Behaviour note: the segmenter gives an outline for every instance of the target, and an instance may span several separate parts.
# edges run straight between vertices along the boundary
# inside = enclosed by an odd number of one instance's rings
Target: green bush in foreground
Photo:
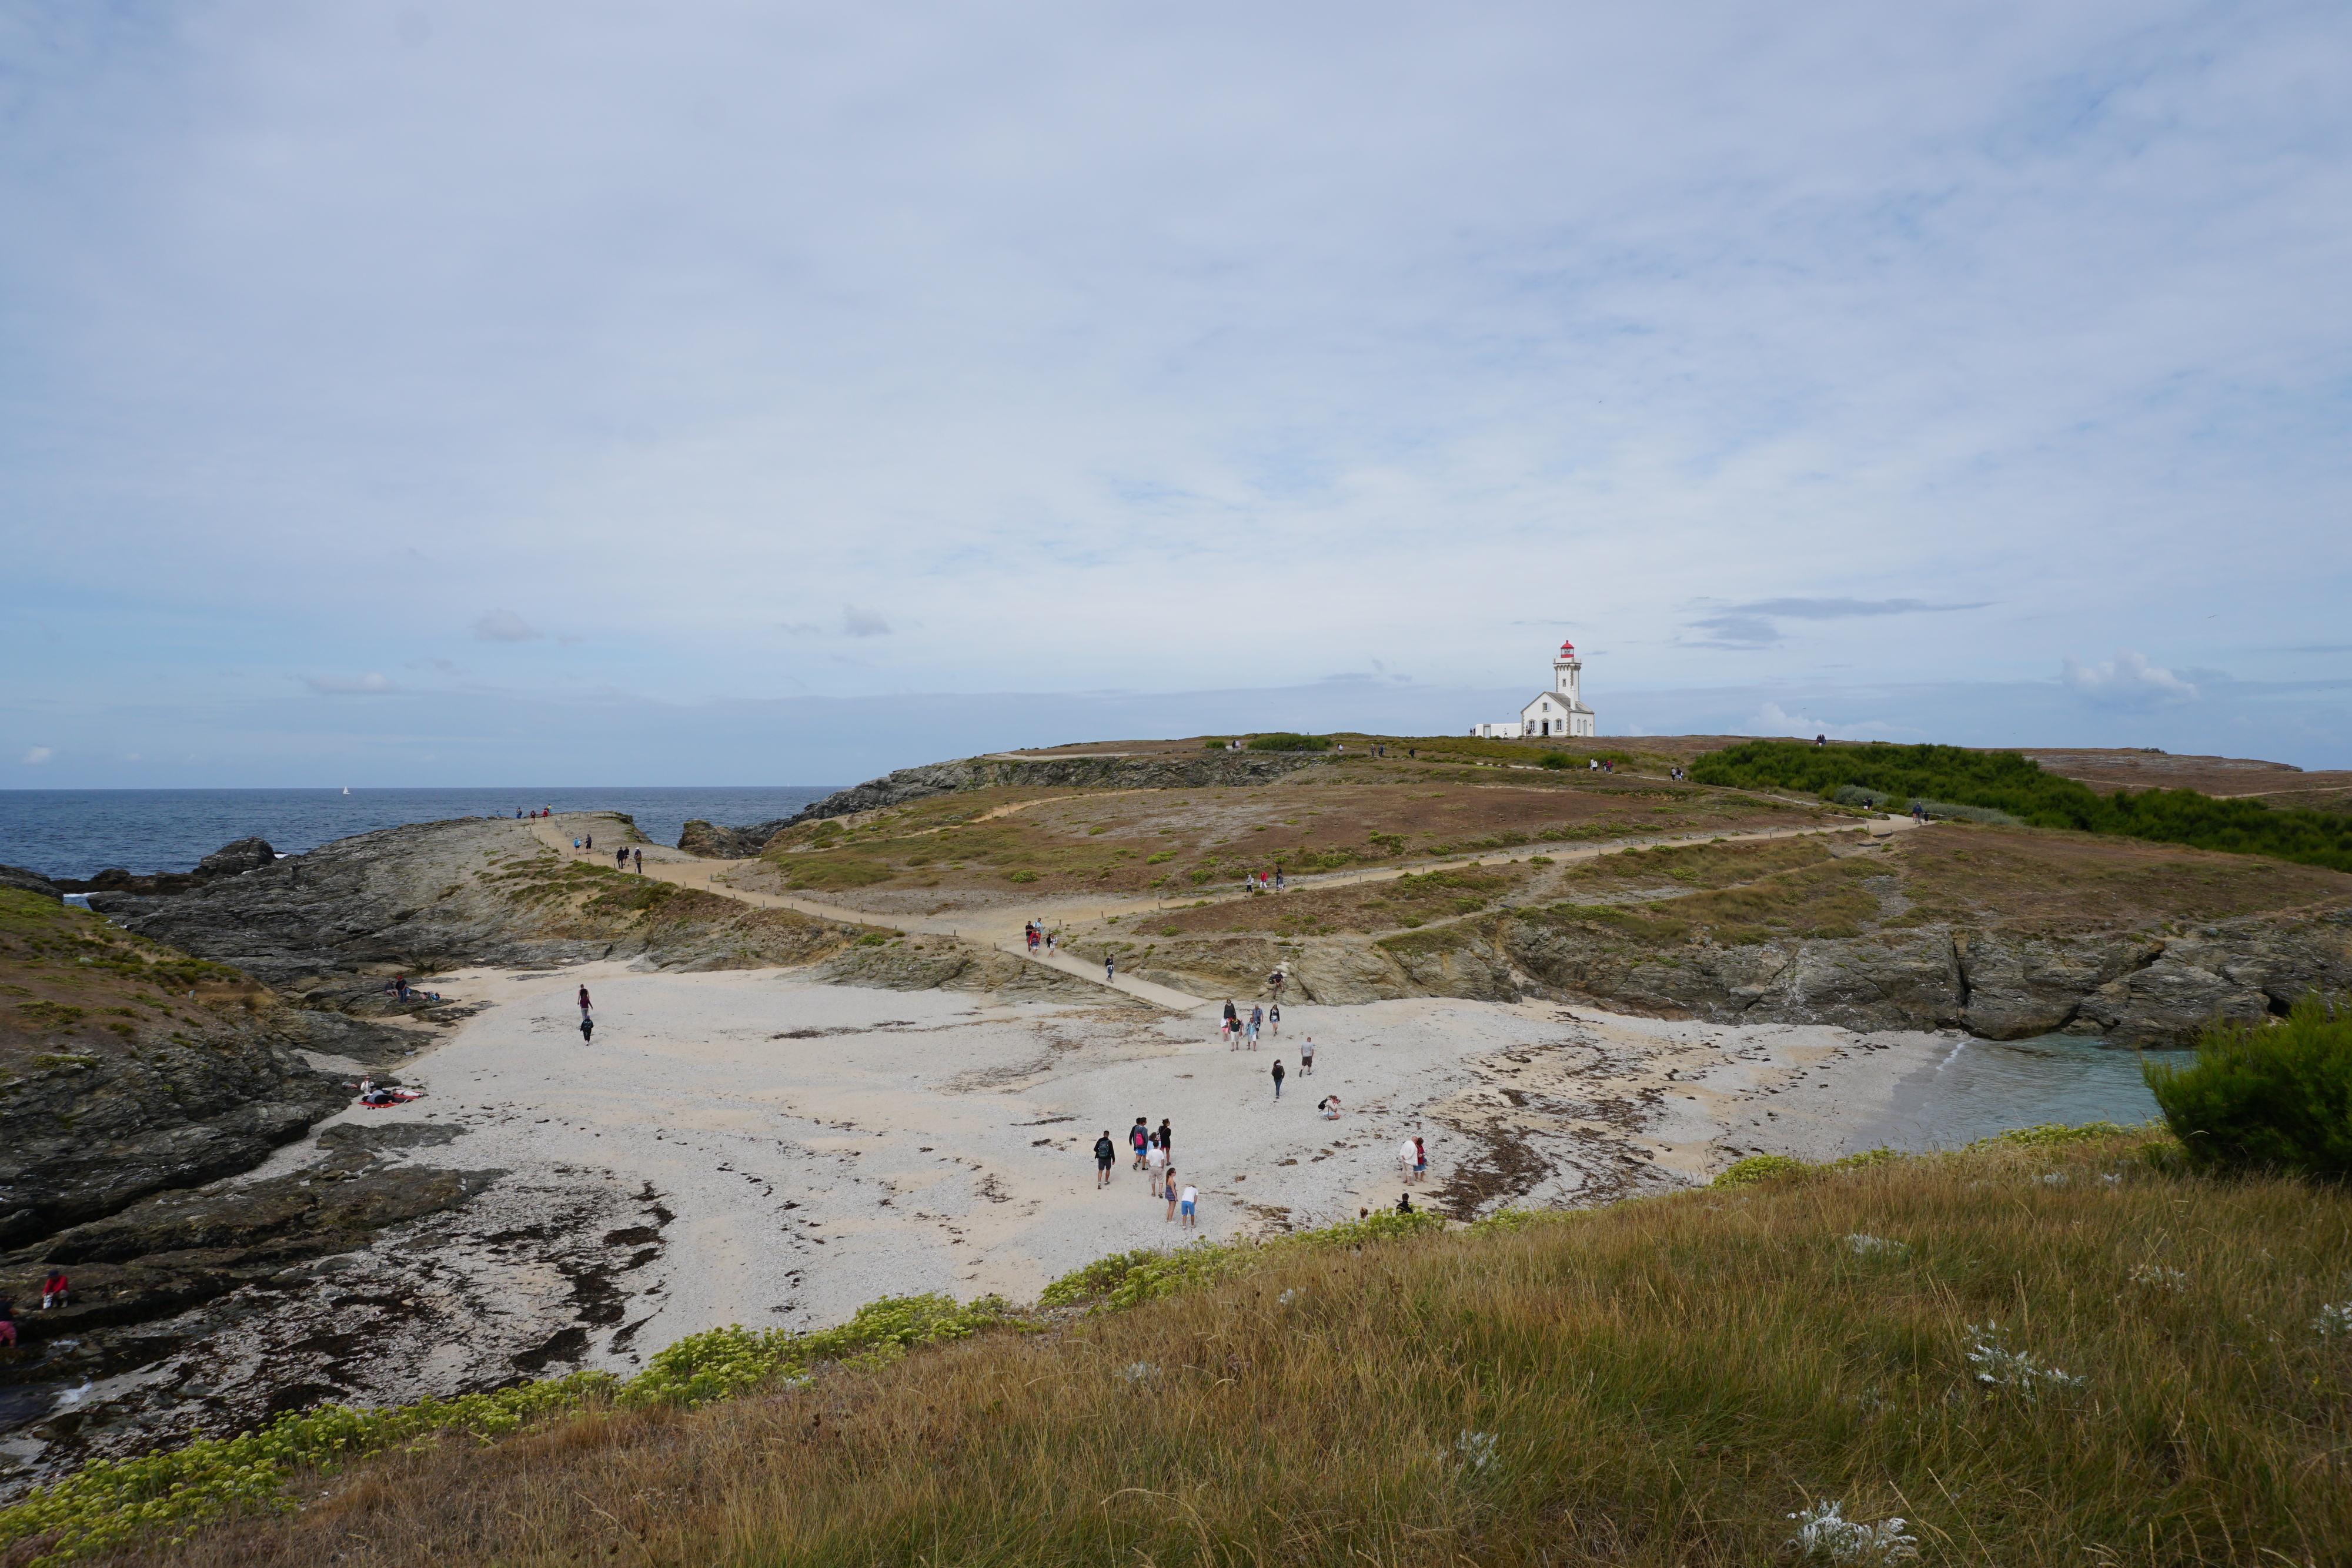
[[[2196,1061],[2188,1067],[2144,1063],[2143,1073],[2187,1159],[2193,1165],[2223,1172],[2278,1171],[2336,1181],[2352,1175],[2352,1014],[2343,1000],[2305,995],[2284,1021],[2242,1024],[2216,1021],[2200,1038]]]

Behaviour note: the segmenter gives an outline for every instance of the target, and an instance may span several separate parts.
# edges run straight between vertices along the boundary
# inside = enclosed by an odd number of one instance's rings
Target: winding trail
[[[1024,912],[977,910],[930,915],[907,915],[860,912],[817,900],[747,890],[726,884],[719,878],[757,860],[705,860],[667,845],[631,844],[645,852],[644,875],[761,907],[783,908],[823,918],[986,943],[993,948],[1056,971],[1084,977],[1180,1014],[1219,1006],[1215,1001],[1120,974],[1106,983],[1093,975],[1091,963],[1058,953],[1050,957],[1027,952],[1023,932],[1029,918],[1059,913],[1075,922],[1090,907],[1103,919],[1195,905],[1199,899],[1063,899]],[[1380,882],[1443,866],[1500,865],[1523,857],[1529,845],[1511,852],[1319,873],[1291,879],[1294,891]],[[613,863],[604,850],[573,850],[568,816],[532,820],[531,830],[540,841],[567,857]],[[1631,848],[1688,841],[1668,838],[1634,840],[1574,848],[1539,846],[1556,861],[1580,861]],[[1849,831],[1844,828],[1783,828],[1738,834],[1708,835],[1709,841],[1748,842]],[[1874,832],[1906,832],[1923,825],[1906,817],[1868,824]],[[1227,894],[1211,900],[1219,903],[1247,895]]]

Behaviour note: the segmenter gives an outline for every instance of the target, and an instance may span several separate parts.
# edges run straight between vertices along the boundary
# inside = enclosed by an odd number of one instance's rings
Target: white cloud
[[[1834,739],[1886,738],[1897,736],[1916,737],[1922,732],[1880,721],[1841,721],[1820,719],[1787,713],[1778,703],[1767,701],[1747,725],[1755,733],[1766,736],[1811,738],[1822,734]]]
[[[384,695],[398,692],[400,688],[382,674],[372,672],[358,677],[336,676],[320,676],[305,677],[305,684],[320,695]]]
[[[497,609],[487,612],[473,623],[471,629],[476,638],[482,641],[513,643],[540,639],[543,634],[531,627],[520,617],[510,611]]]
[[[2063,662],[2063,683],[2084,699],[2102,706],[2137,708],[2168,706],[2197,700],[2199,687],[2168,669],[2152,665],[2145,654],[2130,650],[2118,650],[2113,660],[2086,666],[2069,655]]]
[[[845,605],[843,613],[843,631],[849,636],[863,638],[890,634],[892,629],[887,621],[877,612],[859,608],[854,605]]]
[[[45,747],[35,747],[28,749],[21,760],[25,765],[40,765],[50,761],[56,754],[53,748]]]

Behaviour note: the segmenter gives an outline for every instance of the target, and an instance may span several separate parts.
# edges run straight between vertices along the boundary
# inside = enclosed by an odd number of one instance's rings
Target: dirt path
[[[737,888],[718,879],[752,861],[701,859],[665,845],[631,845],[644,853],[644,875],[759,906],[785,908],[824,918],[977,941],[1061,972],[1092,977],[1090,963],[1058,953],[1050,957],[1028,952],[1024,938],[1026,922],[1059,915],[1074,922],[1089,907],[1101,918],[1191,906],[1198,900],[1139,899],[1066,899],[1041,904],[1034,915],[994,911],[969,911],[940,915],[898,915],[854,911],[821,901]],[[1496,865],[1520,857],[1498,852],[1458,861],[1423,862],[1298,877],[1290,884],[1298,891],[1386,881],[1441,864]],[[1211,1000],[1119,974],[1105,982],[1118,990],[1180,1013],[1217,1005]],[[572,849],[572,831],[560,818],[538,820],[530,830],[541,842],[567,856],[612,863],[606,851]],[[1782,829],[1719,836],[1720,841],[1739,842],[1790,838],[1845,830],[1822,828]],[[1571,849],[1541,845],[1555,860],[1590,860],[1629,846],[1616,843]],[[1922,825],[1900,817],[1873,824],[1874,831],[1908,831]],[[1242,895],[1225,894],[1214,903]]]

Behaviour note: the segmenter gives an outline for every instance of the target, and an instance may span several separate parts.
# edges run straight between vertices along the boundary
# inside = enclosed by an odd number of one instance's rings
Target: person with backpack
[[[1139,1171],[1144,1170],[1146,1151],[1150,1140],[1150,1133],[1145,1117],[1138,1116],[1129,1132],[1129,1138],[1133,1155],[1132,1168]]]
[[[583,1039],[583,1046],[593,1043],[593,1019],[591,1013],[583,1011],[581,1018],[580,1030]]]
[[[1286,1077],[1286,1070],[1278,1058],[1270,1071],[1274,1083],[1274,1097],[1278,1101],[1281,1097],[1283,1084]]]
[[[1116,1156],[1116,1149],[1106,1128],[1094,1147],[1097,1166],[1097,1189],[1108,1186],[1112,1180],[1112,1169]]]

